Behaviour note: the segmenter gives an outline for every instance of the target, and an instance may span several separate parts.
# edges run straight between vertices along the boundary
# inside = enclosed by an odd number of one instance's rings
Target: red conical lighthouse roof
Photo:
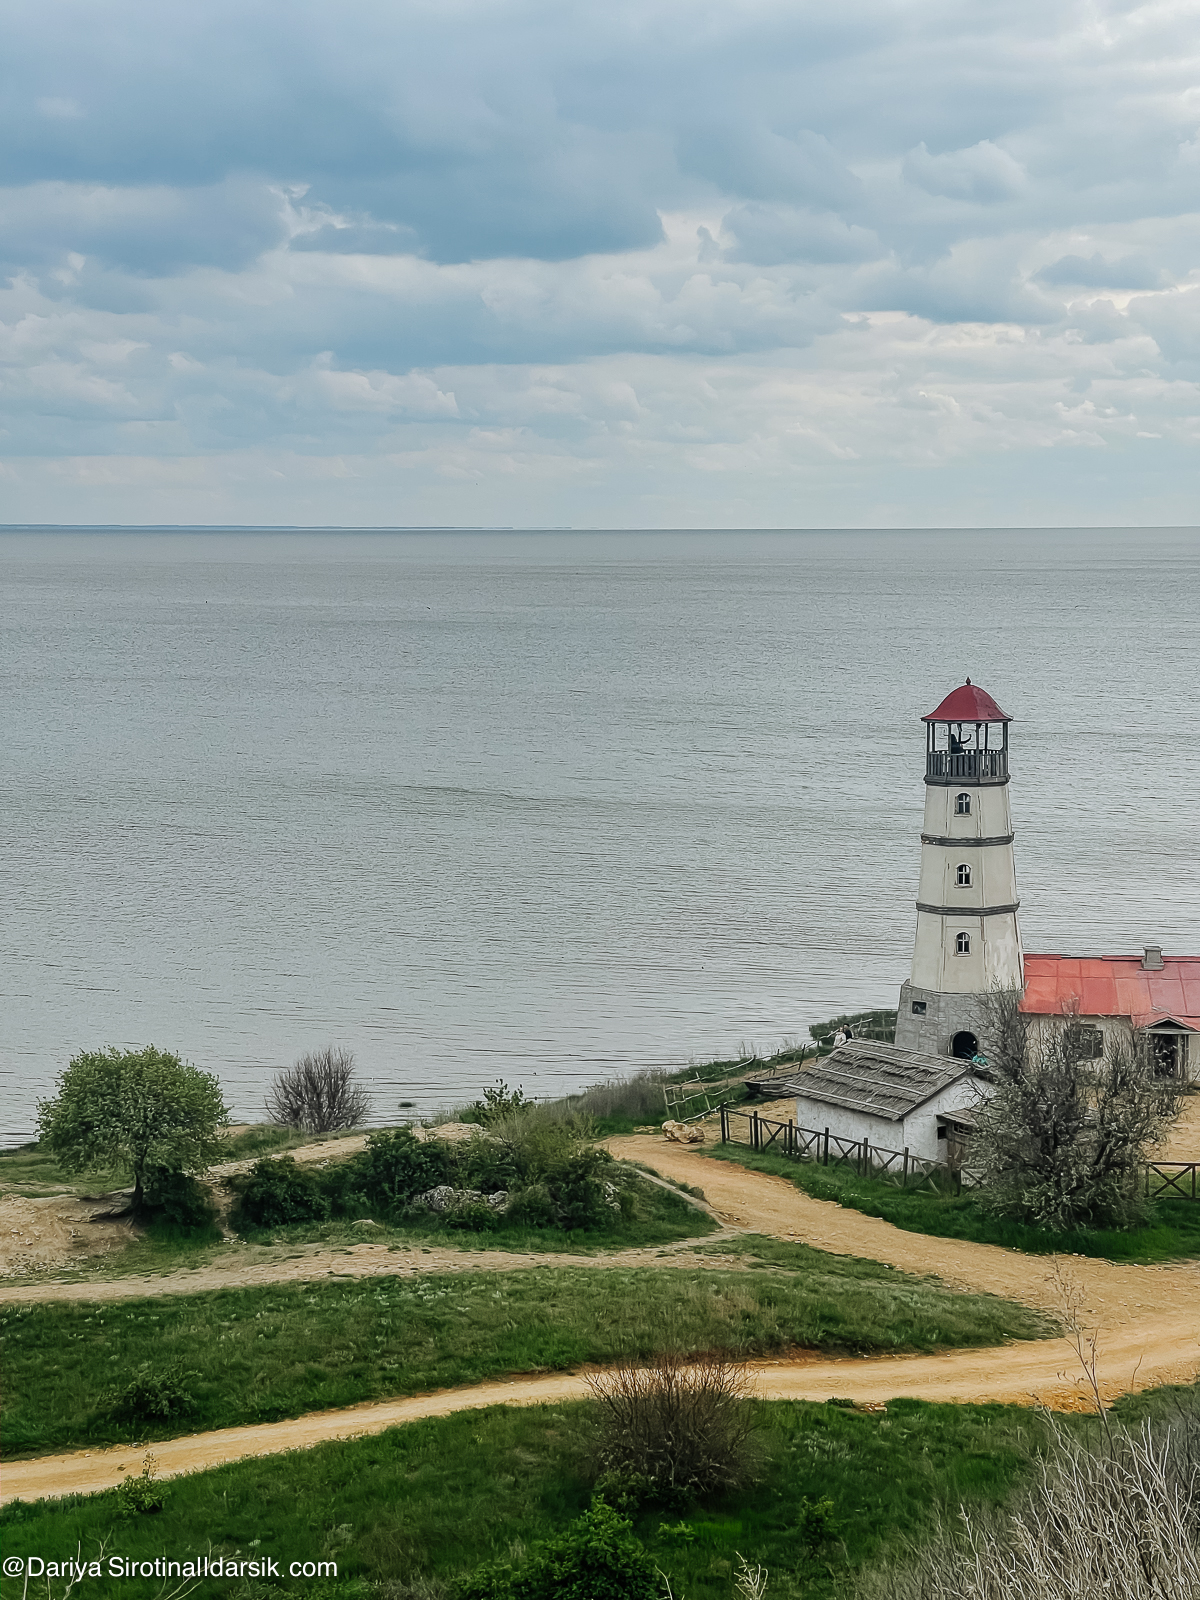
[[[1007,723],[1013,720],[1011,716],[1003,712],[987,692],[967,679],[965,684],[951,692],[935,710],[922,718],[923,722],[970,722],[974,723],[993,722]]]

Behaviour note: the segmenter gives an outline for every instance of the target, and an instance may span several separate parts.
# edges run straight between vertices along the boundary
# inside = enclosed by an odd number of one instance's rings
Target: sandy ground
[[[0,1279],[103,1265],[105,1258],[119,1255],[136,1236],[127,1221],[90,1222],[98,1207],[72,1195],[31,1198],[12,1196],[0,1200]]]
[[[614,1155],[648,1164],[664,1176],[701,1186],[728,1232],[746,1230],[802,1241],[831,1251],[879,1260],[913,1273],[936,1275],[952,1286],[1004,1295],[1062,1317],[1069,1309],[1084,1330],[1099,1330],[1099,1373],[1104,1396],[1200,1377],[1200,1262],[1164,1267],[1134,1267],[1075,1257],[1052,1261],[990,1246],[905,1233],[880,1220],[805,1196],[785,1180],[712,1160],[702,1148],[670,1144],[658,1136],[609,1140]],[[848,1398],[874,1406],[896,1397],[1045,1404],[1076,1410],[1087,1404],[1078,1352],[1068,1338],[932,1356],[834,1359],[805,1353],[754,1365],[758,1390],[765,1398]],[[678,1265],[706,1271],[737,1264],[735,1259],[697,1256],[691,1246],[580,1257],[394,1249],[368,1244],[335,1253],[314,1251],[145,1280],[123,1279],[107,1285],[41,1285],[0,1290],[0,1299],[98,1298],[337,1275],[496,1269],[545,1265]],[[502,1402],[526,1404],[579,1397],[586,1392],[582,1375],[527,1377],[158,1443],[152,1449],[164,1477],[227,1461],[310,1446],[323,1440],[376,1432],[407,1420]],[[95,1491],[140,1467],[141,1453],[128,1447],[5,1464],[0,1499]]]
[[[1159,1153],[1159,1159],[1181,1161],[1200,1161],[1200,1092],[1185,1097],[1181,1114],[1171,1129],[1168,1137]]]

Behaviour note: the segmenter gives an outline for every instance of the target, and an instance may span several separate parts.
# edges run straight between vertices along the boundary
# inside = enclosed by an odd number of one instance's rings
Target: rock
[[[662,1131],[666,1138],[671,1141],[689,1144],[699,1144],[705,1142],[705,1135],[702,1129],[694,1125],[688,1125],[677,1121],[667,1120],[662,1125]]]
[[[497,1213],[507,1210],[509,1199],[509,1192],[501,1191],[492,1194],[455,1188],[449,1185],[440,1185],[415,1197],[413,1203],[440,1214],[462,1209],[471,1204],[484,1204]]]

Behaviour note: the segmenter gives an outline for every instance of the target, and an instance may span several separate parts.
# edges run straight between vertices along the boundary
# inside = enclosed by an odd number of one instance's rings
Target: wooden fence
[[[1197,1174],[1200,1169],[1200,1162],[1152,1162],[1146,1167],[1145,1190],[1147,1197],[1173,1194],[1193,1200],[1198,1198]],[[1159,1180],[1157,1186],[1152,1185],[1155,1178]]]
[[[721,1142],[744,1142],[757,1152],[772,1149],[790,1159],[812,1161],[828,1167],[846,1166],[857,1173],[897,1184],[901,1187],[930,1188],[943,1191],[948,1187],[957,1193],[980,1182],[978,1177],[969,1167],[934,1161],[911,1154],[911,1150],[895,1151],[864,1141],[845,1139],[831,1133],[830,1129],[814,1130],[761,1117],[756,1111],[745,1111],[721,1105]],[[1148,1163],[1145,1169],[1145,1192],[1147,1197],[1176,1195],[1193,1200],[1200,1199],[1200,1162],[1160,1162]],[[745,1138],[738,1139],[733,1130],[734,1118],[746,1123]]]
[[[909,1149],[894,1151],[863,1140],[849,1140],[833,1134],[828,1128],[817,1130],[763,1118],[754,1111],[746,1112],[721,1106],[721,1142],[744,1142],[757,1152],[774,1147],[777,1153],[791,1159],[812,1161],[828,1167],[845,1166],[860,1174],[895,1183],[901,1187],[944,1189],[949,1186],[956,1192],[976,1181],[969,1171],[915,1155]],[[732,1128],[736,1118],[747,1124],[745,1139],[737,1139]]]

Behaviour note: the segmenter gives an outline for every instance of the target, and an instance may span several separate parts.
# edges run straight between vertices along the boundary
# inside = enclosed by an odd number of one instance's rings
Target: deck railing
[[[1008,751],[1003,749],[954,752],[931,750],[927,752],[927,778],[947,783],[957,780],[979,783],[1002,783],[1008,779]]]

